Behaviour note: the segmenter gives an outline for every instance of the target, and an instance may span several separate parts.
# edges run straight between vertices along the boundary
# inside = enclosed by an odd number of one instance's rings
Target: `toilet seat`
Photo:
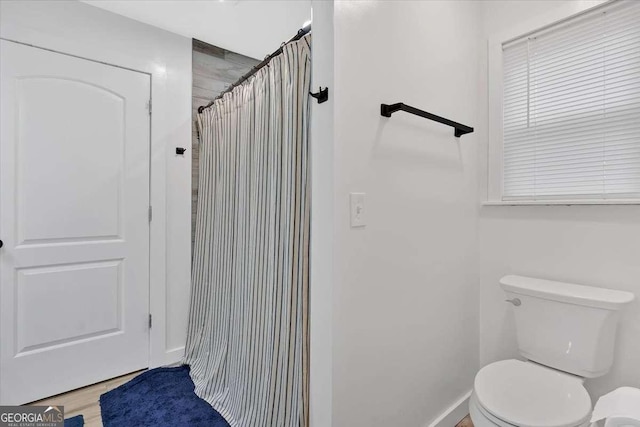
[[[473,421],[474,427],[517,427],[502,420],[494,416],[481,406],[478,401],[475,393],[472,393],[469,402],[469,407],[470,415]]]
[[[474,393],[480,408],[507,424],[525,427],[574,427],[588,422],[591,412],[591,400],[582,383],[581,378],[533,363],[511,359],[493,363],[482,368],[476,376],[474,384]]]
[[[494,416],[490,413],[478,403],[475,393],[471,394],[469,402],[469,409],[471,417],[475,427],[519,427],[512,424],[510,424]],[[574,427],[595,427],[591,424],[589,418],[585,422],[580,425]]]

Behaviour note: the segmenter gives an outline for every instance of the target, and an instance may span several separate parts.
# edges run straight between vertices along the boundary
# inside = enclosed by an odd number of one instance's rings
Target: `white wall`
[[[478,7],[476,2],[427,1],[388,2],[367,1],[334,3],[335,88],[331,88],[335,111],[334,215],[333,350],[333,427],[384,426],[426,426],[471,389],[478,366],[477,199],[478,138],[474,133],[455,139],[452,128],[401,112],[388,119],[380,116],[380,103],[403,102],[472,126],[478,125],[477,109]],[[349,192],[366,192],[367,228],[353,229],[349,227]]]
[[[625,312],[620,324],[615,362],[611,373],[601,378],[587,381],[586,386],[594,398],[621,385],[640,387],[640,246],[640,206],[486,206],[481,209],[479,223],[480,273],[480,361],[482,365],[498,360],[517,356],[513,315],[498,284],[499,277],[511,273],[631,291],[639,297]],[[482,2],[483,39],[504,31],[516,25],[526,28],[529,24],[549,22],[568,16],[596,3],[583,1],[518,1]],[[484,151],[487,141],[486,127],[480,135]],[[486,177],[481,173],[480,186],[486,191]],[[480,101],[481,105],[486,105],[486,85]],[[481,109],[482,123],[487,123],[486,109]],[[486,84],[486,67],[483,67],[482,81]],[[481,61],[486,65],[486,46]]]
[[[312,100],[311,140],[311,183],[312,189],[311,218],[310,265],[310,427],[331,427],[332,409],[332,293],[334,281],[334,178],[334,75],[333,2],[321,0],[312,0],[312,8],[314,17],[312,39],[312,88],[315,92],[319,86],[330,87],[329,100],[321,105]]]
[[[76,1],[1,1],[0,6],[0,37],[51,49],[150,73],[152,77],[153,112],[151,130],[152,139],[151,190],[151,202],[154,209],[151,227],[151,311],[155,320],[151,335],[151,367],[171,363],[181,360],[185,340],[190,281],[190,200],[191,153],[188,149],[184,157],[175,155],[175,146],[190,147],[191,127],[191,40]]]

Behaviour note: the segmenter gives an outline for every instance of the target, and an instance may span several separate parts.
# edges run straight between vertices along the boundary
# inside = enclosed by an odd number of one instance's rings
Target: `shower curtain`
[[[309,202],[310,33],[299,40],[285,45],[282,54],[274,58],[248,81],[227,94],[197,116],[201,138],[199,194],[192,272],[192,289],[185,363],[190,365],[196,394],[208,402],[234,427],[304,427],[308,425],[308,265],[310,219]]]

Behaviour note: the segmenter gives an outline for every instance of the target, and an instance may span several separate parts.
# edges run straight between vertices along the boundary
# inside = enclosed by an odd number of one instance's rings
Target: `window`
[[[616,1],[538,31],[502,44],[502,201],[523,200],[583,199],[588,200],[627,199],[640,200],[640,1]]]

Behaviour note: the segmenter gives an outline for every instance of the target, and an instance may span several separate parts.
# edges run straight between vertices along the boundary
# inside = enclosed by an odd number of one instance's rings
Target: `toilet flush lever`
[[[521,305],[521,300],[518,298],[512,298],[514,299],[509,299],[505,300],[505,301],[510,303],[517,307]]]

